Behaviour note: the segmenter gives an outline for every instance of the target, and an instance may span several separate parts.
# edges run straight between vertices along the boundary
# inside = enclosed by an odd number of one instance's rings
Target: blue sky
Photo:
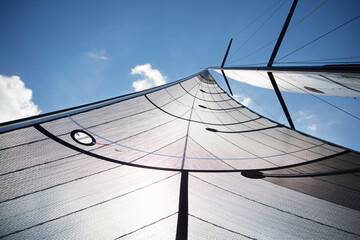
[[[0,73],[2,81],[24,83],[26,88],[32,90],[32,102],[39,107],[32,113],[44,113],[121,95],[134,91],[133,82],[146,79],[148,81],[156,76],[162,82],[169,82],[194,74],[209,66],[220,65],[230,38],[235,37],[228,58],[229,65],[240,65],[267,62],[275,43],[248,57],[244,57],[277,38],[293,1],[280,0],[174,1],[24,1],[1,0],[0,5]],[[360,124],[359,120],[349,116],[310,96],[288,93],[283,94],[296,126],[299,130],[350,148],[360,151]],[[360,14],[360,0],[328,0],[321,7],[286,34],[278,54],[278,59],[316,38]],[[310,60],[341,58],[352,58],[340,61],[360,62],[360,50],[360,17],[352,22],[308,46],[281,60],[280,65],[287,65],[283,62],[302,62]],[[250,108],[266,116],[286,124],[285,117],[273,91],[258,88],[231,81],[231,85],[239,101],[246,102]],[[304,0],[299,2],[289,27],[293,26],[323,3],[324,0]],[[322,98],[360,117],[360,99],[323,97]],[[18,92],[23,97],[30,94],[19,91],[9,92],[1,89],[1,99],[8,95],[15,96]],[[246,29],[245,27],[269,8],[271,9]],[[9,110],[2,104],[0,111],[3,116]],[[215,75],[222,86],[226,89],[221,76]],[[249,37],[263,24],[260,29],[250,40]],[[24,101],[29,100],[29,95]]]

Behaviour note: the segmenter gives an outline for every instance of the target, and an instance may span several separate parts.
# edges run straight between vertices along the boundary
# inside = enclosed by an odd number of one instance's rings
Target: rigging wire
[[[219,52],[217,56],[214,60],[214,62],[213,60],[210,66],[213,66],[214,64],[219,58],[221,54],[222,50],[219,50]]]
[[[243,57],[230,62],[228,63],[230,64],[244,59],[255,54],[256,53],[268,46],[277,40],[278,39],[275,39],[265,45],[254,51],[247,55]]]
[[[303,18],[293,26],[289,29],[285,32],[287,32],[291,30],[301,23],[302,22],[316,11],[329,0],[326,0],[323,2],[311,12]]]
[[[311,44],[325,36],[335,31],[340,28],[357,19],[360,17],[360,15],[357,16],[351,19],[337,27],[331,30],[315,39],[300,47],[286,55],[282,57],[276,61],[274,62],[276,63],[281,60],[289,56],[305,47]]]
[[[333,60],[348,59],[359,59],[360,57],[343,57],[341,58],[336,58],[324,59],[310,60],[306,60],[309,61],[326,61],[331,60],[329,61]]]
[[[259,19],[273,8],[280,2],[284,0],[278,0],[276,3],[262,13],[257,17],[250,23],[242,29],[232,37],[233,39],[237,37],[238,35],[244,31],[253,24]],[[213,66],[214,62],[216,62],[219,58],[221,54],[221,51],[219,51],[219,53],[215,59],[211,64],[210,66]]]
[[[278,76],[275,77],[279,79],[280,79],[285,82],[291,85],[312,96],[333,107],[345,113],[358,120],[360,120],[360,118],[356,116],[351,113],[350,113],[339,107],[321,98],[303,89],[293,84]]]
[[[246,58],[255,54],[268,46],[274,42],[277,41],[277,38],[274,39],[261,47],[247,55],[235,60],[228,63],[229,64],[242,60]],[[326,0],[322,3],[307,15],[299,21],[292,27],[286,31],[286,33],[295,28],[295,26],[297,26],[307,18],[315,12],[329,0]]]
[[[279,11],[282,6],[287,2],[285,0],[270,16],[266,19],[265,20],[256,30],[240,47],[235,50],[229,58],[230,60],[246,43],[265,25],[265,24],[272,18],[275,13]]]
[[[237,37],[238,35],[244,31],[250,26],[254,23],[264,15],[268,12],[280,2],[283,0],[280,0],[276,2],[276,3],[266,10],[255,19],[249,24],[242,29],[236,34],[232,37],[233,39]]]

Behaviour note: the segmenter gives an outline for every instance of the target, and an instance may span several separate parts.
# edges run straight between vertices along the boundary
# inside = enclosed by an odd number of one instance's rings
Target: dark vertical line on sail
[[[191,111],[188,122],[187,130],[185,138],[184,151],[182,161],[181,169],[183,170],[185,162],[185,160],[187,145],[188,139],[190,126],[193,112],[194,110],[194,105],[196,98],[195,96],[196,96],[199,89],[200,85],[199,85],[196,93],[194,97],[194,99],[192,105]]]
[[[198,84],[198,88],[194,97],[193,101],[190,115],[188,123],[186,136],[185,138],[184,151],[182,161],[181,171],[180,194],[179,199],[178,218],[177,225],[176,240],[187,240],[188,232],[188,171],[184,170],[184,166],[186,154],[187,144],[188,144],[189,132],[191,121],[192,115],[194,111],[194,106],[196,98],[195,96],[196,96],[200,87],[200,84]]]
[[[272,67],[272,65],[274,61],[285,34],[291,19],[294,11],[297,4],[298,0],[294,0],[288,15],[281,32],[278,39],[271,56],[267,65],[267,67]],[[278,87],[272,72],[268,72],[268,75],[281,105],[288,121],[291,128],[295,130],[295,127],[292,121],[291,117],[287,108],[284,100]]]
[[[232,42],[233,39],[231,37],[231,39],[228,46],[227,50],[222,63],[221,67],[223,67],[227,58],[229,50],[231,46]],[[223,76],[230,92],[233,97],[233,94],[228,81],[224,71],[222,69],[221,71]]]
[[[176,240],[187,240],[188,236],[188,171],[183,170],[181,173],[180,193],[179,200],[179,205],[178,218],[177,225]]]

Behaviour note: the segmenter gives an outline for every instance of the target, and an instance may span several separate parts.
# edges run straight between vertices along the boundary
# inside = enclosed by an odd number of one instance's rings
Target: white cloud
[[[105,54],[105,50],[100,50],[102,51],[94,52],[89,52],[88,51],[87,56],[95,60],[106,60],[104,61],[108,60],[108,58]]]
[[[308,126],[307,125],[307,129],[313,134],[315,133],[317,129],[317,125],[316,124],[312,124]]]
[[[297,115],[298,115],[297,120],[297,122],[301,123],[302,122],[307,121],[312,119],[313,120],[317,117],[313,114],[307,113],[308,112],[299,111]]]
[[[134,81],[132,85],[134,87],[135,91],[139,91],[147,89],[153,87],[165,84],[166,83],[166,79],[167,77],[162,75],[157,69],[152,69],[152,68],[151,64],[146,64],[142,65],[138,65],[132,69],[131,70],[131,74],[134,75],[141,75],[143,79]]]
[[[325,126],[330,127],[336,124],[340,124],[340,121],[338,120],[331,120],[329,121],[325,124],[323,125],[327,125]]]
[[[25,87],[24,83],[19,76],[11,76],[11,77],[0,75],[0,122],[4,122],[35,115],[39,114],[41,112],[32,100],[32,90]]]
[[[322,126],[317,124],[319,121],[318,116],[308,111],[298,111],[295,115],[296,122],[302,127],[306,129],[309,133],[314,135],[319,129],[319,127],[322,128]]]

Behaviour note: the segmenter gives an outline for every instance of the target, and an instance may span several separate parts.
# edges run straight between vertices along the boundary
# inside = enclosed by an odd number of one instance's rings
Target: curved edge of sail
[[[2,133],[18,129],[53,120],[61,118],[70,115],[88,111],[97,108],[110,105],[116,103],[129,99],[145,95],[155,91],[163,89],[172,86],[190,79],[208,70],[204,70],[190,76],[171,82],[158,86],[144,90],[123,95],[99,101],[91,103],[69,108],[51,112],[29,117],[10,121],[2,123],[0,123],[0,133]]]

